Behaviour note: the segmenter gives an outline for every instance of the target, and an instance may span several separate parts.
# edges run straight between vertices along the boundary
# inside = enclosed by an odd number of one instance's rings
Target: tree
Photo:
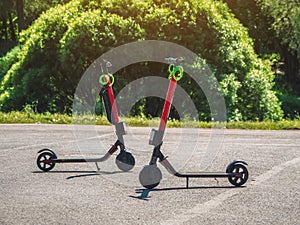
[[[1,0],[0,2],[0,6],[1,10],[0,13],[2,29],[1,30],[1,39],[8,40],[16,41],[16,38],[15,25],[13,21],[13,14],[14,2],[9,0]]]
[[[247,1],[239,0],[222,0],[227,3],[230,8],[241,22],[249,29],[249,33],[255,42],[256,51],[261,55],[268,54],[270,55],[274,53],[280,54],[285,63],[285,68],[284,66],[286,80],[291,83],[296,82],[300,82],[299,76],[300,64],[300,2],[297,0],[251,0]]]
[[[25,28],[24,10],[24,0],[16,0],[16,7],[18,22],[18,28],[19,32]]]
[[[300,41],[300,2],[297,0],[250,0],[246,1],[240,0],[224,0],[239,20],[248,28],[250,36],[253,38],[256,51],[259,55],[265,58],[269,58],[272,59],[274,71],[277,71],[275,88],[277,95],[282,103],[282,107],[285,113],[285,116],[294,118],[295,116],[299,114],[300,106],[300,100],[298,97],[300,94]]]
[[[256,0],[264,13],[268,15],[273,20],[271,25],[277,36],[280,40],[281,44],[283,47],[282,54],[287,64],[286,69],[287,81],[294,82],[300,74],[300,25],[300,2],[297,0],[271,0]]]
[[[0,7],[1,8],[0,15],[0,44],[7,43],[7,41],[17,41],[19,33],[26,28],[43,12],[58,4],[65,3],[71,0],[48,0],[44,1],[34,0],[29,1],[19,0],[0,0]]]

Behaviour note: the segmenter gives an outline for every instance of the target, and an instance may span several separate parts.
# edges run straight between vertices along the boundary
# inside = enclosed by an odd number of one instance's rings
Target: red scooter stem
[[[173,77],[171,77],[167,93],[165,103],[164,105],[162,114],[160,122],[159,129],[160,131],[164,132],[166,125],[170,110],[173,99],[174,93],[176,88],[177,82]]]
[[[115,103],[114,92],[113,94],[112,84],[111,86],[109,81],[108,86],[108,88],[107,89],[109,98],[112,108],[112,116],[114,123],[118,123],[119,121],[118,113],[117,108]]]

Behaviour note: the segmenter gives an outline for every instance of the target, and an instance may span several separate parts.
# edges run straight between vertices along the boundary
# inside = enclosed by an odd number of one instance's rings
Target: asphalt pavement
[[[186,189],[185,179],[172,176],[159,164],[159,167],[163,174],[163,179],[157,187],[149,191],[139,184],[138,175],[143,166],[149,163],[153,147],[148,142],[151,127],[126,127],[125,146],[134,156],[136,164],[132,171],[122,173],[115,164],[116,153],[106,161],[99,164],[99,171],[94,163],[58,164],[49,172],[41,172],[36,164],[37,153],[40,149],[51,148],[59,158],[86,158],[103,156],[116,140],[113,126],[88,126],[27,124],[0,124],[0,224],[143,224],[285,224],[300,224],[300,130],[282,131],[240,130],[220,129],[216,130],[185,128],[172,128],[166,130],[162,152],[167,155],[169,160],[178,171],[216,171],[225,172],[226,166],[235,159],[246,160],[250,176],[247,183],[242,187],[233,187],[226,178],[212,178],[190,179],[190,188]]]

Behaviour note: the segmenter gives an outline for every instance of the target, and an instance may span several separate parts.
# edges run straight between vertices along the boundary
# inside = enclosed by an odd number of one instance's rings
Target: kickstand
[[[97,162],[95,162],[97,169],[97,171],[100,171],[100,169]]]
[[[189,177],[186,177],[186,189],[190,188],[189,187]]]
[[[219,182],[216,177],[214,178],[216,181],[218,185],[219,183]]]

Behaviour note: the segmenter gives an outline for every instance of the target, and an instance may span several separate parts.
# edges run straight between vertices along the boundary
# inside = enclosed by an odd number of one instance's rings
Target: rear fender
[[[52,151],[52,150],[48,148],[45,148],[40,150],[39,149],[38,153],[46,152],[50,152],[52,154],[56,157],[56,153],[55,155],[54,151]]]
[[[236,160],[232,162],[227,166],[226,171],[226,173],[229,173],[229,171],[233,166],[237,164],[241,164],[248,165],[245,161],[241,160]]]

